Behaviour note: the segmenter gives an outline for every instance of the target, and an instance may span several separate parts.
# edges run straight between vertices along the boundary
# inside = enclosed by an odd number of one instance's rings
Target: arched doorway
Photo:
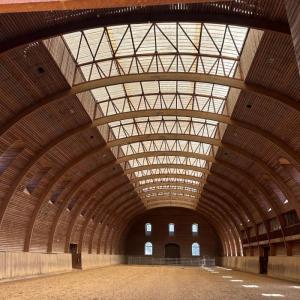
[[[170,243],[165,245],[165,258],[180,258],[180,246],[178,244]]]

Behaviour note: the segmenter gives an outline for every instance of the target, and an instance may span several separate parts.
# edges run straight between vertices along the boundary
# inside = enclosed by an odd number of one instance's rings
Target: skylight
[[[227,105],[227,98],[230,90],[228,86],[213,83],[178,80],[158,80],[153,79],[146,81],[127,82],[120,84],[114,84],[90,90],[103,116],[110,116],[108,125],[110,129],[107,142],[117,139],[123,139],[119,153],[124,170],[135,187],[146,186],[137,189],[142,199],[182,197],[199,200],[199,192],[205,179],[217,147],[220,141],[219,124],[215,119],[221,115],[228,116]],[[249,28],[218,24],[169,22],[167,23],[149,23],[122,25],[96,28],[68,34],[63,37],[77,64],[73,83],[77,84],[78,72],[87,81],[132,74],[153,73],[161,72],[166,73],[182,72],[231,77],[239,77],[238,64]],[[131,112],[136,115],[127,114]]]

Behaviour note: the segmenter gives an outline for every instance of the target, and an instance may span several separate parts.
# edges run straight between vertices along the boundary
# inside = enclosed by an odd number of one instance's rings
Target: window
[[[278,218],[273,218],[269,220],[270,230],[271,232],[275,231],[280,230],[281,226],[280,228],[280,224],[277,219]]]
[[[196,223],[192,224],[192,232],[193,234],[197,234],[198,232],[198,225],[199,224]]]
[[[284,215],[283,214],[285,220],[286,226],[289,226],[294,225],[300,223],[300,221],[298,217],[297,212],[294,210],[286,212]]]
[[[146,223],[145,226],[145,231],[146,235],[150,235],[152,230],[152,226],[151,223]]]
[[[169,229],[169,234],[172,234],[170,235],[174,234],[175,230],[175,224],[173,223],[169,223],[168,227]]]
[[[145,245],[144,254],[147,255],[151,256],[153,253],[153,247],[151,242],[146,242]]]
[[[200,256],[200,247],[199,243],[196,242],[192,244],[192,256]]]

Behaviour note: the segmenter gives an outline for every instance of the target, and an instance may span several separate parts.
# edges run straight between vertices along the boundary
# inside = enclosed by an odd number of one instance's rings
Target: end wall
[[[133,256],[144,256],[144,246],[147,241],[153,242],[153,257],[161,258],[165,257],[165,244],[174,243],[180,245],[180,258],[188,258],[192,257],[192,244],[197,241],[200,245],[200,255],[203,256],[217,257],[221,255],[221,245],[219,237],[213,227],[197,212],[192,210],[181,208],[158,208],[150,210],[137,218],[132,224],[126,238],[126,255]],[[152,223],[152,230],[151,235],[147,236],[145,233],[145,223]],[[175,223],[175,234],[171,236],[168,231],[168,223]],[[198,223],[198,234],[192,234],[192,223]]]

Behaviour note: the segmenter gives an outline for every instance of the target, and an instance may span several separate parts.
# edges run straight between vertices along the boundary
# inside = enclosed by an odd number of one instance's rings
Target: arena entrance
[[[172,243],[170,243],[165,245],[165,258],[175,259],[180,258],[180,246],[178,244]]]

